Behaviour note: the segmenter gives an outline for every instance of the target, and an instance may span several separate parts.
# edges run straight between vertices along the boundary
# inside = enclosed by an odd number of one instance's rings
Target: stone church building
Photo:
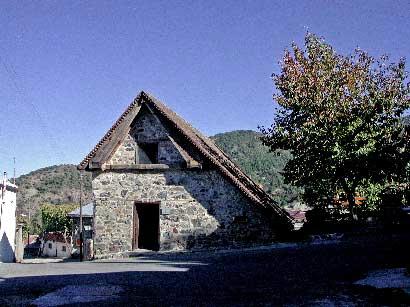
[[[292,225],[292,220],[285,211],[280,208],[261,187],[254,182],[222,151],[210,139],[206,137],[158,100],[146,92],[141,92],[84,160],[79,164],[78,169],[92,172],[92,186],[94,197],[94,246],[97,257],[140,249],[160,250],[200,248],[249,244],[259,244],[273,241],[279,232],[289,230]]]

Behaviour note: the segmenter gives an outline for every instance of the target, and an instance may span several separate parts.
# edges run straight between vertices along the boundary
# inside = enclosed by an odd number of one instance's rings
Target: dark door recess
[[[159,203],[141,203],[137,202],[134,206],[133,225],[133,249],[140,249],[159,250],[159,238],[160,234],[159,229]]]

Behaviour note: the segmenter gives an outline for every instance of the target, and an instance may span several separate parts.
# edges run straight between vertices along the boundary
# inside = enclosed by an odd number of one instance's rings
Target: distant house
[[[48,232],[41,238],[41,242],[42,256],[51,257],[65,258],[69,258],[71,255],[72,246],[71,237],[65,237],[62,232]]]
[[[300,210],[287,210],[288,214],[293,218],[295,230],[298,230],[303,227],[304,223],[307,221],[306,218],[306,211]]]
[[[83,234],[83,241],[86,242],[93,239],[93,225],[94,207],[94,203],[90,203],[83,206],[82,209]],[[73,247],[76,251],[79,248],[80,244],[80,210],[79,208],[67,214],[73,221],[72,235],[73,241]],[[88,255],[88,251],[83,254]]]
[[[34,243],[40,239],[40,236],[35,234],[30,234],[28,238],[24,238],[23,241],[23,243],[25,247],[30,244]]]
[[[0,262],[13,262],[15,258],[15,245],[16,223],[16,194],[18,189],[17,186],[9,182],[7,179],[6,173],[5,172],[3,178],[0,182]]]
[[[92,187],[95,200],[94,207],[94,244],[97,257],[108,254],[131,251],[135,249],[165,250],[178,249],[206,248],[212,246],[227,246],[249,244],[261,244],[271,242],[276,238],[278,233],[287,231],[293,227],[293,220],[265,191],[248,176],[211,140],[194,128],[178,115],[150,94],[141,92],[115,123],[102,139],[80,164],[77,169],[93,172]]]
[[[25,239],[23,243],[24,245],[24,256],[33,257],[37,257],[41,255],[41,241],[40,236],[36,235],[30,235],[28,239]]]

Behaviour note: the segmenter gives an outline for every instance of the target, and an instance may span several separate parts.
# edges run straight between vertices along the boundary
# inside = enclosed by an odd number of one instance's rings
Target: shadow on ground
[[[55,292],[72,297],[77,293],[79,297],[86,297],[88,293],[94,293],[99,305],[164,305],[168,306],[195,305],[199,306],[216,305],[231,305],[242,306],[257,305],[324,306],[333,305],[346,306],[369,305],[410,305],[409,296],[399,289],[377,289],[352,283],[366,276],[369,271],[386,268],[408,267],[410,259],[406,246],[410,243],[409,234],[364,237],[336,244],[318,245],[302,245],[293,248],[257,250],[243,252],[237,251],[229,253],[195,253],[141,256],[137,258],[76,263],[72,262],[47,264],[21,265],[15,264],[10,273],[0,277],[0,302],[4,305],[16,304],[27,305],[37,298]],[[81,302],[81,306],[94,306],[96,301]],[[66,300],[74,305],[79,303]]]

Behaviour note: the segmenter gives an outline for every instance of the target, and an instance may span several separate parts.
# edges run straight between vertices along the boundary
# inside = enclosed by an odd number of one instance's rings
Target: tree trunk
[[[354,181],[349,184],[348,180],[344,179],[342,182],[342,186],[344,191],[346,194],[348,202],[348,206],[350,213],[350,217],[352,221],[359,219],[356,217],[358,216],[354,214],[355,202],[355,195],[356,185]]]
[[[354,214],[355,200],[355,192],[353,191],[348,191],[347,194],[348,204],[351,217],[352,220],[357,220],[357,216],[358,215]]]

